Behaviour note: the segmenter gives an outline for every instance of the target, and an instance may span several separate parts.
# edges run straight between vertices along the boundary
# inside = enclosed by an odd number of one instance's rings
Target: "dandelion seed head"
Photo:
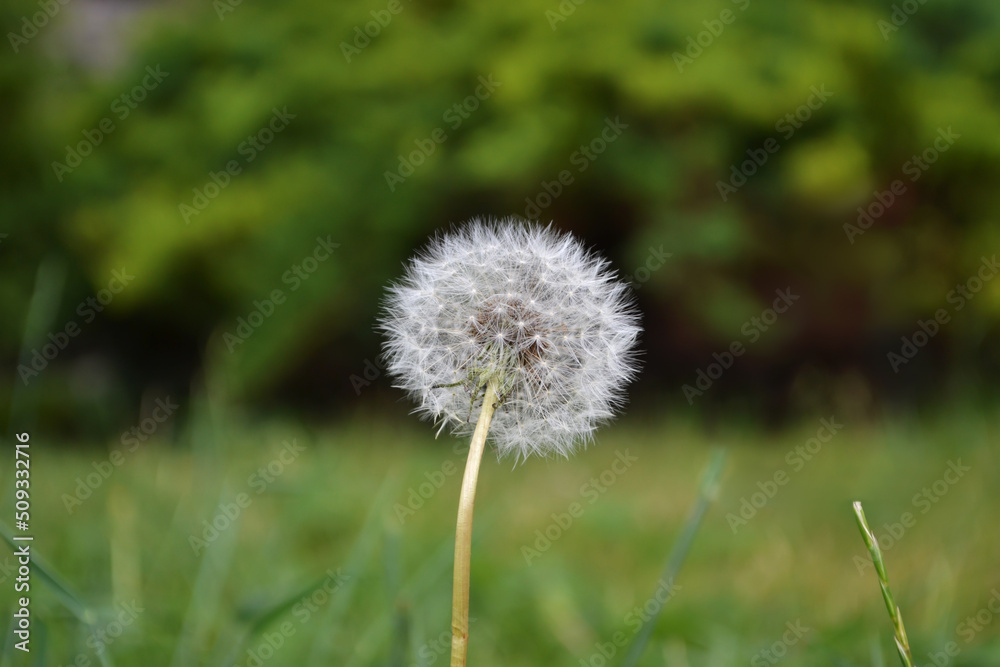
[[[514,218],[495,220],[475,220],[435,238],[411,260],[402,279],[389,288],[379,326],[387,338],[384,347],[385,366],[396,386],[407,391],[416,404],[416,412],[461,436],[471,436],[481,408],[486,382],[494,381],[498,390],[498,405],[488,436],[500,456],[513,455],[517,461],[532,455],[568,454],[591,441],[596,427],[613,417],[624,401],[624,389],[638,371],[636,346],[641,329],[630,290],[610,268],[606,260],[588,251],[574,236]]]

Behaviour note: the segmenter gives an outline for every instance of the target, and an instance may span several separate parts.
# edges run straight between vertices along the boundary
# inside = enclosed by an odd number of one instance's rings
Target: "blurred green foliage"
[[[350,377],[378,354],[373,322],[382,288],[431,231],[475,215],[531,214],[577,232],[611,256],[624,275],[640,280],[639,300],[647,315],[650,376],[678,388],[772,301],[775,289],[791,286],[802,299],[752,351],[752,356],[780,368],[858,366],[871,382],[907,385],[1000,366],[1000,281],[988,282],[931,344],[935,350],[894,377],[885,356],[939,307],[951,309],[945,296],[1000,248],[1000,93],[1000,7],[991,0],[936,0],[893,18],[895,4],[853,1],[661,3],[322,3],[311,0],[200,4],[171,4],[143,9],[119,35],[126,56],[110,69],[83,64],[72,47],[75,21],[94,9],[74,2],[25,46],[0,50],[3,218],[0,351],[12,376],[38,260],[52,253],[66,263],[70,280],[55,321],[58,329],[123,266],[135,277],[57,366],[95,351],[119,360],[114,381],[140,385],[151,377],[188,376],[205,363],[217,364],[246,398],[326,392],[354,398]],[[844,230],[899,178],[906,189],[853,244]],[[905,165],[950,127],[959,138],[914,182],[904,172]],[[243,342],[224,337],[263,310],[275,289],[286,299]],[[720,188],[747,159],[777,145],[743,185],[720,197]],[[15,0],[1,10],[5,31],[17,31],[38,5]],[[593,160],[579,157],[610,123],[627,125]],[[309,266],[319,238],[340,244],[328,260]],[[642,272],[652,252],[672,253],[660,270]],[[293,116],[278,132],[267,134],[277,109]]]

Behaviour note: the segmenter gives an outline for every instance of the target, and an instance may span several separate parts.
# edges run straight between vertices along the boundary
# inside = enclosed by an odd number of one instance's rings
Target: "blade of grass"
[[[48,657],[48,625],[41,619],[36,617],[33,627],[33,650],[34,656],[33,665],[36,667],[45,667],[49,664]]]
[[[857,523],[865,543],[872,557],[877,574],[882,595],[894,629],[894,638],[898,653],[904,667],[913,667],[913,661],[905,630],[898,605],[895,602],[890,587],[888,577],[880,547],[868,524],[860,501],[855,501],[853,505]]]
[[[403,586],[400,596],[408,600],[423,600],[451,572],[454,556],[454,538],[450,536],[442,541],[440,545],[420,566],[414,575],[409,578]],[[351,657],[344,667],[360,667],[371,664],[375,661],[375,656],[387,640],[386,638],[392,627],[392,616],[390,611],[385,611],[368,624],[367,631],[355,642]],[[478,518],[477,525],[473,527],[473,547],[477,544],[482,536],[490,533],[490,528],[497,521],[500,511],[491,508]],[[432,639],[437,635],[431,633]],[[470,619],[471,624],[475,619]]]
[[[17,618],[12,614],[6,635],[6,640],[1,654],[0,667],[9,667],[12,663],[12,658],[15,644],[17,639],[14,633],[17,626]]]
[[[32,566],[32,575],[40,578],[53,592],[65,608],[84,625],[93,626],[97,620],[97,614],[84,603],[79,595],[73,591],[72,587],[37,553],[37,549],[33,545],[30,551],[30,559]],[[0,537],[14,550],[20,545],[13,540],[13,532],[4,522],[0,521]]]
[[[66,277],[66,266],[64,261],[60,258],[50,256],[42,261],[37,269],[33,293],[29,303],[25,319],[21,346],[20,359],[27,359],[31,349],[44,339],[45,333],[55,328],[55,320],[64,289]],[[8,427],[5,431],[15,430],[19,432],[32,430],[37,410],[38,394],[37,376],[31,384],[31,391],[25,382],[15,379],[8,411]]]
[[[298,602],[315,591],[327,581],[328,575],[323,576],[304,587],[296,590],[291,594],[260,613],[254,615],[240,637],[234,644],[230,652],[222,662],[223,667],[232,667],[236,662],[249,641],[286,613]]]
[[[226,583],[239,543],[239,533],[244,516],[240,514],[226,529],[219,531],[218,536],[200,556],[201,560],[192,588],[190,601],[186,611],[180,635],[175,644],[171,667],[198,663],[198,658],[208,654],[209,636],[216,628]],[[192,398],[191,450],[199,474],[204,476],[203,489],[215,488],[214,479],[223,478],[217,501],[208,512],[212,512],[236,495],[227,480],[229,473],[226,449],[234,441],[229,399],[214,367],[206,369],[203,385],[199,389],[202,395]],[[196,504],[204,506],[204,496],[193,494]],[[175,513],[174,526],[178,526],[181,509],[180,503]],[[216,636],[222,637],[229,628],[223,628]],[[180,535],[187,531],[181,528]]]
[[[724,449],[717,449],[713,453],[709,463],[704,471],[697,500],[682,530],[673,547],[665,565],[660,581],[671,583],[675,580],[688,553],[705,514],[718,492],[718,480],[723,469],[726,453]],[[645,620],[623,661],[622,667],[634,667],[641,656],[663,608],[662,604],[657,610]]]
[[[336,643],[338,625],[350,602],[366,563],[372,563],[374,551],[379,541],[381,524],[390,500],[397,490],[399,483],[399,474],[394,472],[387,475],[371,507],[358,537],[349,555],[343,570],[348,577],[341,587],[340,594],[330,601],[320,621],[320,628],[316,633],[314,642],[306,662],[307,667],[331,664],[330,655]]]
[[[876,632],[871,639],[871,661],[872,667],[885,667],[885,663],[882,648],[879,641],[878,635]]]
[[[386,586],[386,604],[388,609],[393,609],[393,630],[390,635],[387,667],[403,667],[409,631],[409,604],[400,594],[400,590],[402,575],[400,557],[400,532],[397,525],[386,519],[382,548],[384,572],[384,579]]]
[[[53,592],[62,605],[83,625],[93,633],[96,629],[98,614],[84,602],[81,598],[63,578],[42,558],[37,553],[36,548],[32,547],[29,558],[32,565],[32,574],[38,576]],[[0,535],[13,551],[16,548],[12,530],[0,520]],[[111,666],[111,659],[108,651],[103,651],[97,654],[101,664],[107,667]]]
[[[425,644],[425,634],[421,616],[418,612],[412,615],[410,638],[409,654],[415,662],[410,663],[416,667],[428,667],[428,662],[421,649]]]
[[[211,629],[212,620],[217,617],[222,598],[223,591],[236,550],[240,525],[238,520],[234,520],[228,528],[220,532],[217,538],[201,555],[201,562],[193,587],[190,601],[171,663],[171,667],[179,667],[198,664],[198,653],[202,650],[206,638]],[[219,497],[219,504],[226,502],[234,496],[225,485]]]

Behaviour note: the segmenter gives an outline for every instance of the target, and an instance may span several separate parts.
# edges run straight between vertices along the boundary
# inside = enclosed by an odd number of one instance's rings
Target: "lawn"
[[[597,444],[568,460],[532,460],[517,466],[487,454],[480,476],[472,567],[470,666],[619,665],[644,620],[660,613],[639,665],[895,665],[891,626],[849,503],[860,498],[880,543],[918,664],[1000,665],[1000,552],[997,431],[993,423],[972,413],[916,422],[856,426],[825,415],[775,434],[740,428],[718,428],[710,441],[691,425],[626,419],[601,431]],[[32,579],[33,649],[29,661],[7,644],[3,664],[94,665],[437,665],[448,664],[453,532],[464,445],[423,425],[364,415],[330,430],[311,431],[295,423],[201,409],[177,433],[164,432],[133,450],[115,441],[110,448],[55,446],[38,435],[32,450],[32,528],[35,554],[43,560]],[[716,494],[677,578],[662,580],[665,561],[698,496],[700,478],[716,446],[729,452]],[[12,555],[0,554],[4,612],[11,613]],[[12,476],[4,475],[3,523],[13,516]],[[63,583],[51,584],[37,571],[46,565]]]

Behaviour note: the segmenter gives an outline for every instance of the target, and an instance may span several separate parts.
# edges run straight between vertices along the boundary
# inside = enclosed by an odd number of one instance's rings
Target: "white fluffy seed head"
[[[418,405],[415,411],[462,436],[472,435],[488,381],[496,382],[499,398],[489,435],[500,456],[513,454],[518,461],[532,454],[570,454],[577,445],[588,443],[598,425],[611,418],[623,402],[625,385],[637,374],[636,343],[640,333],[639,316],[627,285],[617,280],[607,261],[591,253],[572,235],[512,218],[497,220],[474,220],[455,230],[436,237],[409,264],[403,279],[389,288],[380,325],[386,336],[384,352],[387,371]]]

